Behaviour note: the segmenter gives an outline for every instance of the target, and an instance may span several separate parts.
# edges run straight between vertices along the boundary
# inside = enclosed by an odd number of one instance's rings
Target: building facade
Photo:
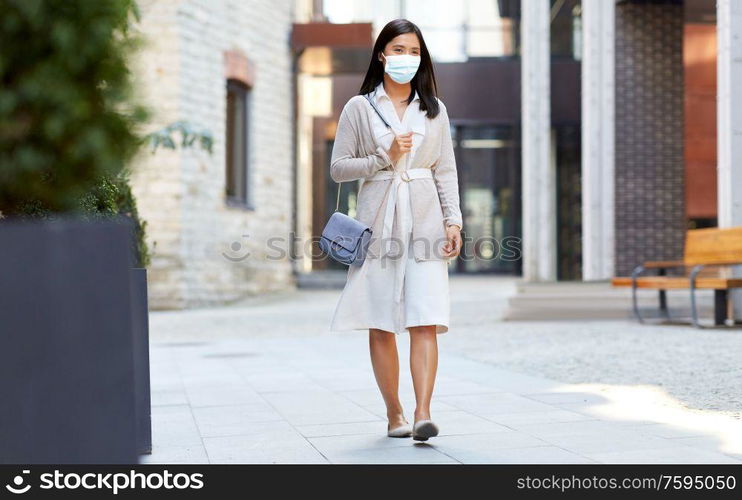
[[[288,43],[294,12],[293,0],[252,0],[248,1],[208,0],[141,0],[139,28],[145,41],[135,66],[141,99],[153,110],[153,129],[182,121],[213,136],[212,154],[198,147],[159,148],[153,153],[142,153],[133,168],[133,187],[142,217],[146,220],[152,260],[149,270],[150,298],[153,308],[181,308],[227,303],[253,294],[293,287],[292,267],[286,250],[292,227],[293,139],[292,62]],[[279,239],[269,247],[271,237]]]
[[[673,0],[598,0],[581,3],[582,44],[583,48],[581,76],[582,156],[580,179],[582,226],[582,280],[603,280],[628,275],[634,267],[645,260],[674,260],[682,257],[686,229],[711,226],[729,227],[742,224],[741,139],[735,88],[740,88],[741,7],[737,1]],[[532,118],[524,130],[523,151],[540,152],[524,156],[524,164],[534,158],[530,171],[538,180],[536,188],[523,192],[524,213],[546,214],[543,204],[558,188],[555,178],[542,170],[549,156],[544,145],[548,140],[549,102],[554,100],[543,72],[534,71],[534,77],[523,78],[523,102],[523,116]],[[559,245],[556,231],[543,232],[543,224],[532,217],[524,217],[524,224],[534,224],[533,232],[524,237],[524,277],[529,281],[552,281],[556,279],[554,249]],[[546,23],[555,2],[550,0],[523,1],[521,27],[524,40],[530,41],[523,51],[524,67],[538,67],[548,51],[549,38]]]

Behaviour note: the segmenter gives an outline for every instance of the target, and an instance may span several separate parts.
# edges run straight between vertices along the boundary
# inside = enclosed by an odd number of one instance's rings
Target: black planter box
[[[0,394],[2,401],[0,412],[0,463],[137,463],[131,291],[130,225],[121,221],[93,222],[67,219],[53,222],[0,222]]]
[[[151,454],[152,448],[151,411],[149,356],[148,300],[147,289],[147,273],[145,268],[133,268],[131,272],[132,285],[131,289],[132,293],[132,326],[134,362],[134,372],[136,415],[137,437],[137,453],[142,454]]]

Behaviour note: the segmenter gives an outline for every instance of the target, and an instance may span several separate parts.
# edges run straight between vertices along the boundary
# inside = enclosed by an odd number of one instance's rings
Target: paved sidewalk
[[[742,422],[725,414],[684,408],[656,387],[590,383],[570,384],[517,372],[473,359],[455,350],[457,338],[440,336],[440,365],[431,415],[441,428],[441,436],[424,443],[386,437],[385,410],[371,371],[366,334],[354,332],[333,335],[325,331],[338,291],[302,292],[228,308],[155,313],[151,315],[154,452],[144,463],[637,463],[742,463]],[[398,337],[402,362],[401,395],[409,420],[415,407],[407,362],[408,336]],[[497,305],[468,312],[481,322],[496,321]],[[476,285],[464,286],[462,293],[476,294]],[[491,335],[498,334],[495,322]]]

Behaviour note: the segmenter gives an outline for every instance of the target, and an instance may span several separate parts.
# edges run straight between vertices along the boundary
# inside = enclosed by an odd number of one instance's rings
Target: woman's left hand
[[[459,255],[462,245],[462,240],[459,226],[455,225],[450,225],[446,227],[447,241],[443,247],[444,257],[455,257]]]

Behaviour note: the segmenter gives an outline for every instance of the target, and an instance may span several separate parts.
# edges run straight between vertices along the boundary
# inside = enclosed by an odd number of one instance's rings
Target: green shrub
[[[7,217],[24,214],[39,215],[91,210],[94,206],[102,214],[115,212],[114,205],[108,204],[119,176],[142,142],[136,131],[146,117],[145,109],[132,103],[130,97],[130,76],[127,59],[137,42],[128,29],[132,16],[137,16],[135,0],[0,0],[0,175],[0,214]]]
[[[94,218],[109,217],[119,215],[125,217],[133,223],[133,230],[131,247],[132,265],[136,267],[147,267],[151,261],[146,241],[146,222],[141,219],[138,212],[136,201],[131,189],[128,169],[124,169],[115,176],[102,178],[93,189],[79,200],[79,211],[87,217]]]
[[[131,80],[127,59],[139,41],[129,31],[130,22],[139,15],[134,0],[0,0],[0,179],[0,216],[11,218],[20,216],[50,218],[59,213],[75,213],[94,218],[122,215],[131,219],[134,225],[133,257],[135,265],[146,266],[150,260],[144,237],[145,223],[139,219],[125,166],[144,142],[136,129],[146,118],[145,108],[132,103],[130,96]]]
[[[116,213],[130,219],[134,226],[132,246],[132,254],[135,260],[133,264],[137,267],[148,267],[150,262],[150,257],[148,248],[146,242],[146,222],[139,217],[136,201],[131,190],[128,171],[124,169],[114,180],[114,184],[116,188],[114,195]]]

